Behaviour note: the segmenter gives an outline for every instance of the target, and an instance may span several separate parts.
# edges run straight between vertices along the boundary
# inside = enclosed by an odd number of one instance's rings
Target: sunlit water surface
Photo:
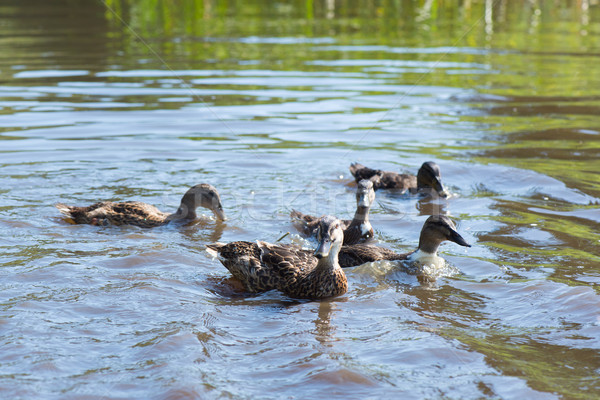
[[[258,1],[249,11],[205,9],[181,22],[176,15],[144,15],[145,2],[114,14],[99,2],[58,2],[50,9],[41,1],[10,1],[1,6],[0,91],[0,398],[153,398],[390,398],[598,398],[600,394],[600,237],[599,232],[600,82],[598,25],[560,20],[535,29],[535,9],[507,28],[485,25],[480,6],[465,20],[425,20],[421,25],[377,26],[372,16],[342,17],[318,8],[312,17],[300,8],[265,10]],[[275,241],[290,230],[283,242],[312,246],[295,235],[288,216],[290,209],[349,218],[354,210],[354,186],[347,167],[354,160],[373,167],[414,173],[426,160],[436,160],[453,195],[449,200],[427,200],[379,190],[371,218],[379,243],[401,252],[415,249],[423,222],[431,213],[447,213],[458,222],[458,229],[473,248],[444,243],[440,253],[449,263],[448,273],[427,285],[383,262],[348,270],[349,292],[336,299],[318,302],[295,301],[275,292],[249,296],[232,288],[227,270],[205,252],[205,244],[216,241],[257,240]],[[206,216],[193,225],[155,228],[76,226],[61,220],[54,202],[85,205],[101,200],[141,200],[174,211],[187,187],[206,181],[219,189],[229,220],[222,224]]]

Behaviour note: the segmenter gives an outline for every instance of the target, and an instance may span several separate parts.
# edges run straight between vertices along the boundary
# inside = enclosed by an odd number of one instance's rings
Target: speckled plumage
[[[369,221],[369,210],[375,199],[375,194],[372,182],[368,180],[362,180],[358,183],[356,196],[357,204],[357,208],[353,220],[341,220],[342,225],[344,232],[344,245],[350,245],[366,241],[373,238],[374,231]],[[305,236],[315,236],[320,222],[323,217],[318,217],[307,215],[293,209],[290,215],[295,227]]]
[[[349,169],[357,182],[364,179],[370,180],[373,184],[375,190],[382,189],[397,189],[414,193],[424,193],[427,189],[435,191],[440,197],[447,197],[448,194],[443,185],[441,180],[440,167],[434,162],[424,162],[419,170],[417,176],[410,174],[401,174],[396,172],[377,170],[366,167],[358,163],[352,163]]]
[[[180,206],[175,213],[165,213],[152,205],[137,201],[115,202],[99,202],[86,207],[70,206],[59,202],[55,206],[75,224],[108,225],[133,225],[146,228],[154,227],[166,224],[174,220],[190,220],[196,218],[196,208],[200,206],[211,209],[219,219],[226,219],[217,190],[211,185],[207,184],[200,184],[189,189],[182,198]]]
[[[342,268],[354,267],[369,262],[381,261],[386,260],[392,261],[397,260],[406,260],[411,253],[401,254],[396,253],[392,250],[382,247],[373,245],[361,244],[355,244],[357,245],[344,246],[340,249],[339,258],[339,263]]]
[[[247,291],[255,293],[276,289],[293,298],[320,299],[344,294],[348,288],[346,276],[337,262],[337,253],[343,241],[343,233],[338,221],[329,216],[329,219],[320,223],[321,229],[330,229],[326,236],[332,239],[331,249],[319,259],[314,255],[312,251],[304,250],[292,245],[277,245],[259,241],[255,242],[239,241],[226,244],[219,243],[206,245],[210,252],[218,255],[220,261],[232,274],[236,278],[241,281]],[[317,252],[323,247],[321,243]]]
[[[85,207],[69,206],[59,203],[55,206],[62,212],[69,217],[77,224],[108,225],[135,225],[143,227],[152,227],[161,225],[165,223],[166,218],[169,214],[162,212],[155,207],[145,203],[132,201],[126,202],[101,202]]]
[[[340,250],[338,258],[340,266],[344,268],[357,266],[365,263],[386,260],[392,261],[399,260],[411,260],[415,254],[419,253],[425,256],[436,256],[440,244],[446,240],[454,242],[462,246],[471,247],[457,231],[455,225],[447,216],[437,215],[428,218],[424,224],[420,234],[419,244],[416,250],[404,254],[396,253],[389,249],[377,246],[371,245],[360,244],[348,246],[343,246]]]

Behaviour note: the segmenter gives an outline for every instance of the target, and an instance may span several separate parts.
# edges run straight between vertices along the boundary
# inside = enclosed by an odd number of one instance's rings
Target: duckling
[[[375,189],[400,189],[415,194],[420,192],[425,193],[427,189],[433,189],[441,197],[448,197],[449,194],[444,187],[441,180],[440,167],[434,162],[430,161],[422,164],[416,176],[408,174],[401,174],[394,172],[371,169],[360,164],[356,163],[351,164],[350,171],[357,182],[363,179],[368,179],[372,181]]]
[[[372,182],[366,179],[358,182],[356,197],[357,207],[353,220],[341,220],[342,226],[344,230],[344,240],[343,245],[352,245],[373,238],[374,232],[369,220],[369,210],[375,199],[375,194]],[[290,215],[296,228],[306,236],[313,236],[316,235],[320,220],[324,217],[317,217],[303,214],[293,209]]]
[[[342,247],[339,254],[339,263],[344,268],[357,266],[369,262],[388,260],[392,261],[397,260],[405,261],[409,266],[430,265],[442,265],[444,260],[437,255],[438,248],[442,242],[448,240],[456,243],[462,246],[471,247],[457,231],[455,225],[451,219],[442,215],[433,215],[426,220],[422,228],[420,235],[418,248],[411,252],[403,254],[399,254],[389,249],[371,245],[360,244]]]
[[[192,220],[196,218],[196,208],[200,206],[210,209],[215,215],[217,219],[224,220],[226,219],[218,192],[211,184],[199,184],[190,188],[183,196],[178,210],[171,214],[162,212],[152,205],[136,201],[116,202],[99,202],[86,207],[69,206],[59,202],[55,206],[74,223],[79,224],[104,225],[135,225],[140,227],[149,228],[163,225],[176,220]]]
[[[207,245],[207,251],[211,254],[218,257],[221,262],[243,285],[248,292],[256,293],[276,289],[293,298],[312,299],[321,299],[341,295],[347,291],[347,279],[338,262],[338,254],[343,242],[343,234],[342,223],[334,217],[328,216],[321,218],[317,231],[319,245],[314,252],[304,250],[292,245],[277,245],[259,241],[255,243],[244,241],[232,242],[227,244],[219,243]]]

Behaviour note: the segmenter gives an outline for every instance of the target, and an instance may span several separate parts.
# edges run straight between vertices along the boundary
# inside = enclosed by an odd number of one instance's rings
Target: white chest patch
[[[446,276],[452,276],[461,272],[457,268],[446,263],[444,259],[434,254],[426,253],[419,250],[410,256],[405,265],[409,269],[410,273],[419,276],[419,280],[421,283],[426,282],[432,283],[438,278]]]
[[[371,224],[368,222],[364,223],[362,223],[360,227],[361,229],[361,233],[363,236],[370,232],[372,228]]]
[[[426,267],[435,268],[442,268],[445,264],[445,260],[441,257],[436,254],[429,253],[421,251],[422,250],[418,250],[410,256],[408,260],[411,263],[417,264],[417,265]]]

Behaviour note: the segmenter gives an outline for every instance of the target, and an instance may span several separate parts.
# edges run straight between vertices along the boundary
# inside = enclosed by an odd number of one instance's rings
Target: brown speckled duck
[[[344,231],[344,245],[350,245],[359,243],[369,239],[373,238],[374,232],[369,220],[369,210],[375,199],[375,194],[372,181],[366,180],[361,180],[358,184],[356,196],[357,208],[353,220],[341,220]],[[318,229],[320,220],[324,217],[317,217],[303,214],[293,209],[290,215],[296,228],[306,236],[315,236]]]
[[[293,298],[312,299],[321,299],[341,295],[347,291],[347,279],[338,262],[338,254],[343,242],[343,232],[341,222],[334,217],[328,216],[320,219],[317,233],[319,241],[319,245],[315,252],[301,249],[292,245],[276,245],[259,241],[255,242],[238,241],[226,244],[220,243],[207,245],[207,251],[218,257],[221,262],[244,286],[247,291],[255,293],[276,289]]]
[[[350,171],[357,182],[364,179],[372,180],[375,190],[382,189],[398,189],[410,192],[414,194],[419,193],[425,193],[429,190],[434,190],[441,197],[448,197],[449,194],[444,187],[441,180],[440,167],[434,162],[429,161],[422,164],[418,172],[417,176],[387,171],[375,170],[356,163],[351,164]]]
[[[222,220],[226,219],[218,192],[211,184],[200,184],[190,188],[183,196],[178,210],[174,213],[164,213],[152,205],[136,201],[118,202],[99,202],[86,207],[69,206],[62,203],[57,203],[56,207],[73,222],[77,224],[106,225],[134,225],[146,228],[160,226],[176,220],[192,220],[196,218],[196,207],[204,207],[210,209],[218,219]]]
[[[456,226],[448,217],[441,215],[435,215],[429,217],[425,222],[422,228],[420,235],[418,248],[411,252],[403,254],[399,254],[389,249],[371,245],[360,244],[342,247],[339,254],[339,263],[344,268],[357,266],[369,262],[387,260],[391,261],[398,260],[406,261],[410,265],[443,265],[443,259],[437,255],[437,251],[441,243],[446,240],[454,242],[462,246],[471,247],[465,240],[456,230]]]

